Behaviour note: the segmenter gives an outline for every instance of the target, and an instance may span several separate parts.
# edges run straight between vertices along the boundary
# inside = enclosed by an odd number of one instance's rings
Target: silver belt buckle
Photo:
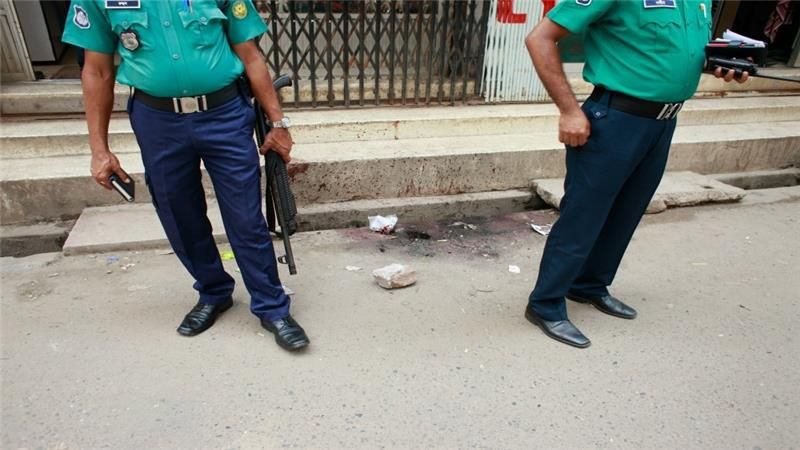
[[[668,120],[673,118],[677,116],[678,112],[682,109],[683,103],[666,103],[656,118],[656,120]]]
[[[184,97],[176,99],[180,106],[180,113],[186,114],[190,113],[194,113],[200,111],[198,99],[195,97]]]

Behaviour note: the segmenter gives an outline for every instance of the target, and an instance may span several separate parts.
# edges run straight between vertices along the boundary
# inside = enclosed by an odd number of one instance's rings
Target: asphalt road
[[[548,221],[553,217],[542,213],[471,222],[475,227],[424,224],[393,239],[358,230],[303,234],[294,239],[300,275],[283,278],[294,292],[293,312],[313,339],[309,351],[294,356],[279,349],[249,313],[244,285],[238,282],[234,306],[211,330],[195,338],[180,337],[174,330],[197,296],[175,256],[153,251],[69,257],[53,254],[2,260],[2,448],[318,448],[625,448],[770,449],[799,447],[800,435],[800,201],[767,205],[709,207],[674,210],[645,219],[632,244],[612,291],[640,311],[634,322],[613,318],[584,305],[569,304],[570,317],[594,341],[591,349],[577,350],[549,340],[521,316],[534,281],[544,238],[532,232],[524,220]],[[394,262],[410,264],[419,272],[416,286],[385,292],[371,280],[370,270]],[[240,280],[233,260],[224,264]],[[509,272],[509,265],[520,266],[521,274]]]

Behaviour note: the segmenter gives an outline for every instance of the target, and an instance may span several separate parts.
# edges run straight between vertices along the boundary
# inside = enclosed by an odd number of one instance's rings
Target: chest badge
[[[132,30],[124,30],[120,35],[120,41],[123,47],[128,50],[132,52],[136,50],[140,47],[140,43],[139,38],[136,32]]]
[[[245,18],[248,13],[247,7],[242,0],[238,0],[233,4],[232,9],[233,15],[235,18],[240,20]]]

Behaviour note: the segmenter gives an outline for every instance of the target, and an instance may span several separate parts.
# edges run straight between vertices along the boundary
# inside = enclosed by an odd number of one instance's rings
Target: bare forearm
[[[569,112],[578,109],[579,105],[563,71],[563,66],[555,40],[551,36],[546,36],[537,28],[526,37],[526,46],[530,55],[537,73],[545,88],[561,112]]]
[[[108,128],[114,100],[114,77],[113,70],[105,70],[101,68],[85,67],[82,76],[82,83],[86,116],[89,133],[89,139],[90,147],[93,153],[108,151]]]
[[[560,111],[559,122],[559,141],[573,148],[582,146],[586,143],[591,131],[591,126],[577,101],[563,72],[562,63],[556,44],[561,39],[569,34],[568,30],[545,17],[526,38],[526,45],[539,77]]]
[[[234,50],[243,63],[253,94],[260,104],[269,120],[273,122],[281,121],[283,115],[278,96],[274,88],[273,83],[262,54],[255,42],[251,40],[244,43],[233,45]],[[276,151],[287,164],[291,161],[290,153],[293,143],[291,135],[288,129],[283,127],[275,127],[270,130],[264,138],[264,142],[259,151],[264,154],[269,151]]]
[[[244,61],[246,73],[254,96],[262,107],[270,121],[278,121],[283,117],[283,113],[280,104],[279,98],[274,88],[272,79],[265,63],[258,53],[259,58],[251,57]]]

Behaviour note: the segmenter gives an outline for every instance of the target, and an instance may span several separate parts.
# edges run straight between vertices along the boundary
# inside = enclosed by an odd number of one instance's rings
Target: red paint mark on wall
[[[524,24],[527,20],[527,13],[514,13],[514,0],[498,0],[497,21],[501,23],[516,24]]]
[[[543,6],[543,17],[551,10],[553,9],[556,3],[556,0],[542,0]]]

